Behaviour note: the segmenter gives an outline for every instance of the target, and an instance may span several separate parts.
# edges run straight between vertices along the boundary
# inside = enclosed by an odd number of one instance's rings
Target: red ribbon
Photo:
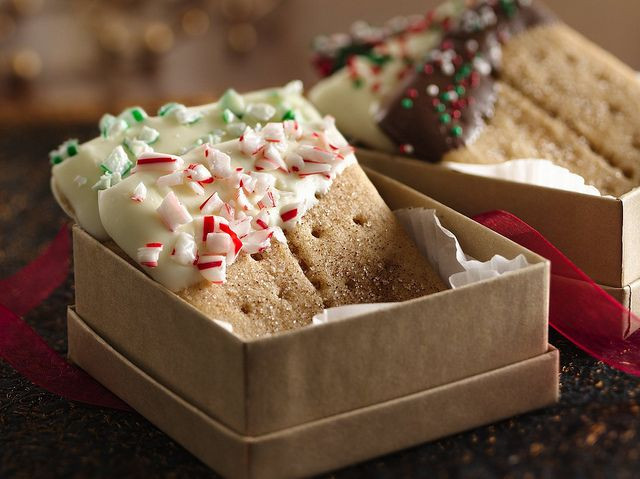
[[[615,368],[640,377],[640,335],[634,334],[640,327],[640,320],[606,293],[539,233],[510,213],[497,211],[475,216],[476,221],[551,261],[550,325],[587,353]],[[64,226],[48,248],[35,260],[16,274],[0,282],[0,356],[21,374],[40,387],[67,399],[97,406],[126,410],[132,409],[83,371],[69,363],[45,343],[40,336],[19,317],[39,304],[63,283],[69,272],[70,244],[68,228]]]
[[[70,400],[97,406],[125,410],[132,410],[129,406],[114,395],[81,369],[69,363],[55,351],[24,321],[20,317],[38,305],[63,283],[68,275],[71,249],[68,227],[64,225],[55,238],[44,252],[36,259],[13,276],[0,281],[0,356],[18,372],[39,387]]]
[[[615,368],[636,376],[640,376],[640,335],[634,333],[640,328],[640,319],[615,300],[578,268],[563,254],[543,237],[540,233],[512,214],[502,211],[495,211],[475,216],[474,220],[551,261],[550,303],[549,320],[551,326],[580,348],[592,356]]]

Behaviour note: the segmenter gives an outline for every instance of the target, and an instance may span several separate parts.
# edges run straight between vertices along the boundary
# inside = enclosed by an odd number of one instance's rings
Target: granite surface
[[[582,353],[556,333],[551,332],[551,342],[561,350],[561,400],[558,405],[383,457],[327,475],[338,478],[371,477],[526,477],[637,477],[640,464],[640,406],[638,399],[640,380],[616,371]],[[69,402],[35,387],[0,360],[0,478],[97,477],[217,477],[209,469],[139,415],[96,408]],[[91,138],[95,132],[95,125],[62,127],[0,128],[0,277],[8,276],[32,260],[51,239],[66,219],[49,192],[49,169],[46,153],[66,137]],[[64,285],[25,318],[58,352],[66,353],[65,313],[67,305],[73,303],[73,279],[71,275]]]

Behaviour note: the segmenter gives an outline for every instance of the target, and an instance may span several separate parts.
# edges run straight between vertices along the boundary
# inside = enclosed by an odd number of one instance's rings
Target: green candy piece
[[[440,122],[444,124],[448,124],[451,122],[451,118],[450,114],[446,113],[442,113],[439,118]]]
[[[295,120],[296,118],[295,112],[291,109],[289,109],[283,114],[281,122],[282,121],[291,120]]]
[[[236,115],[236,116],[241,117],[244,113],[246,107],[245,103],[244,98],[233,89],[229,88],[231,89],[226,90],[220,100],[220,104],[223,109],[228,109]]]
[[[158,109],[157,114],[157,115],[162,117],[167,115],[169,113],[174,109],[179,106],[179,104],[175,102],[171,102],[163,105]]]
[[[55,165],[61,163],[68,158],[77,155],[79,146],[78,145],[78,139],[69,139],[61,144],[57,149],[51,151],[49,154],[50,164]]]
[[[229,109],[224,109],[223,113],[222,114],[222,118],[225,124],[228,124],[233,122],[237,119],[233,112]]]
[[[135,108],[131,111],[132,117],[137,121],[135,122],[139,122],[143,121],[146,117],[146,113],[140,109],[136,108]]]
[[[455,126],[451,128],[451,134],[455,137],[459,137],[462,135],[463,131],[462,127],[458,125]]]
[[[466,93],[466,89],[461,85],[459,85],[455,87],[455,89],[456,93],[460,96],[462,96]]]

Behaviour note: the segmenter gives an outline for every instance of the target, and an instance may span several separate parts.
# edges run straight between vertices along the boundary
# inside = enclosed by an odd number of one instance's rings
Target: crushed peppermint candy
[[[118,173],[122,177],[126,176],[133,165],[126,152],[122,146],[116,146],[102,164],[101,162],[100,167],[103,171],[113,174]]]
[[[260,253],[268,249],[274,240],[286,243],[284,231],[295,227],[307,210],[316,203],[315,193],[327,191],[332,180],[353,160],[353,150],[335,128],[332,118],[310,124],[301,123],[293,119],[251,127],[244,125],[241,137],[214,147],[208,141],[192,148],[181,156],[148,151],[138,156],[133,173],[141,173],[131,185],[128,194],[133,202],[152,204],[164,229],[157,231],[157,237],[167,245],[173,245],[163,265],[159,253],[145,244],[139,251],[138,258],[148,267],[174,268],[185,267],[179,274],[194,274],[212,283],[221,284],[226,281],[226,270],[237,260],[238,255]],[[269,108],[258,109],[257,104],[242,104],[242,115],[275,117],[276,109]],[[113,158],[105,162],[105,166],[123,171],[127,153],[120,145]],[[230,107],[240,112],[235,96],[229,92],[226,111],[235,116]],[[155,188],[153,198],[156,202],[159,194],[162,199],[159,205],[149,200],[149,188]],[[164,115],[171,115],[173,108],[165,107]]]
[[[226,280],[226,258],[225,256],[209,254],[203,254],[199,256],[196,266],[204,278],[214,284],[223,284]]]
[[[177,239],[171,254],[172,259],[182,265],[186,266],[193,265],[197,260],[197,246],[193,235],[185,232],[180,232]]]
[[[49,155],[50,161],[53,166],[62,162],[66,159],[73,156],[77,155],[78,151],[78,139],[69,139],[61,144],[58,148],[50,152]]]
[[[191,222],[193,219],[185,207],[180,202],[174,192],[170,191],[165,197],[160,205],[157,209],[158,212],[162,221],[170,231],[175,231],[180,226]]]
[[[163,248],[163,243],[147,243],[144,247],[138,248],[137,253],[137,260],[141,265],[149,267],[154,268],[158,266],[159,256]]]
[[[130,198],[134,201],[139,203],[143,202],[146,198],[147,194],[147,189],[143,182],[139,182],[135,188],[134,189]]]
[[[183,161],[181,157],[173,155],[156,153],[143,153],[137,160],[136,167],[136,171],[148,171],[146,170],[173,172],[179,169],[183,166]]]

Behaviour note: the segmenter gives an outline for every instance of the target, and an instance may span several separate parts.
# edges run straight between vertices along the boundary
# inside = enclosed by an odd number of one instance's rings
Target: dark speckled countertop
[[[558,405],[470,431],[334,472],[327,477],[486,477],[543,478],[572,477],[637,477],[640,473],[640,406],[638,399],[640,380],[613,370],[583,353],[552,331],[549,339],[561,352],[561,400]],[[209,469],[139,415],[84,406],[61,399],[34,386],[0,360],[0,478],[21,477],[217,477]],[[52,239],[65,218],[50,194],[47,152],[66,137],[91,138],[96,126],[88,126],[12,128],[0,127],[0,277],[8,276],[33,259],[42,247]],[[73,278],[69,277],[64,285],[25,318],[58,352],[66,352],[65,306],[73,303]]]

